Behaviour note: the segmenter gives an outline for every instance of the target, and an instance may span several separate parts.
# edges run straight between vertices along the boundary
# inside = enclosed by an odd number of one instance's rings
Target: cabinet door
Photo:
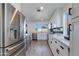
[[[53,54],[54,55],[55,55],[55,51],[56,45],[54,43],[53,37],[52,39],[48,38],[50,39],[48,40],[50,48]]]
[[[52,39],[52,38],[50,34],[49,33],[49,38],[48,42],[51,49]]]
[[[5,46],[7,46],[14,43],[15,42],[17,42],[19,40],[15,37],[18,37],[18,33],[17,32],[19,31],[16,30],[17,26],[16,27],[16,22],[17,22],[19,21],[15,19],[19,17],[15,15],[18,15],[16,13],[17,11],[16,10],[12,5],[8,4],[4,4],[5,12],[5,19],[4,23],[5,27],[5,36],[4,34],[5,38]],[[12,18],[14,16],[13,15],[16,17]],[[14,13],[15,13],[16,14],[14,14]]]
[[[58,43],[58,41],[54,38],[53,44],[54,48],[53,52],[55,56],[60,56],[60,52],[58,48],[59,48]]]
[[[41,33],[38,32],[37,35],[37,40],[43,39],[41,37]]]
[[[71,46],[70,50],[70,54],[73,55],[77,56],[78,55],[79,57],[79,46],[78,48],[79,42],[79,16],[78,18],[72,19],[72,35],[71,33],[72,38],[71,41],[71,45],[69,46]]]
[[[79,3],[75,3],[73,4],[72,5],[72,18],[79,16]]]
[[[58,45],[59,46],[60,54],[64,56],[68,56],[69,54],[68,47],[63,44],[64,43],[59,42]]]
[[[52,38],[52,35],[50,33],[49,35],[49,40],[53,39]]]
[[[47,40],[47,33],[42,33],[42,36],[43,40]]]
[[[57,27],[61,27],[62,25],[61,24],[61,19],[62,21],[61,16],[61,14],[59,13],[57,13],[56,18],[56,25]]]

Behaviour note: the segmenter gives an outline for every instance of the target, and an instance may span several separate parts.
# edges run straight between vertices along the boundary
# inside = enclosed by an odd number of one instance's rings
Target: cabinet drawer
[[[53,43],[55,46],[54,50],[55,49],[54,51],[54,55],[57,56],[62,56],[61,53],[60,49],[59,48],[58,42],[59,43],[54,37]]]
[[[66,56],[68,56],[68,47],[67,47],[61,43],[59,41],[59,49],[61,53],[61,55]]]
[[[49,47],[50,46],[52,45],[52,41],[50,40],[48,40]],[[50,47],[50,48],[51,48],[52,47]]]
[[[49,45],[52,45],[53,43],[53,39],[52,38],[48,40]]]
[[[58,50],[57,52],[57,41],[56,40],[52,40],[52,52],[54,55],[55,56],[59,56],[60,54]]]
[[[51,50],[54,55],[55,55],[55,51],[56,47],[53,40],[49,40],[48,43],[49,41],[49,45]]]
[[[63,56],[61,55],[65,56],[68,56],[68,47],[65,46],[65,45],[54,38],[53,39],[55,40],[53,40],[56,47],[55,55]]]
[[[68,56],[69,55],[68,48],[67,46],[66,46],[55,38],[53,37],[49,40],[49,44],[53,54],[55,55],[53,56]]]
[[[55,56],[62,56],[61,52],[59,48],[56,48],[55,51]]]
[[[56,40],[58,39],[53,38],[53,41],[56,46],[57,48],[58,46],[59,41]]]
[[[53,38],[52,35],[49,35],[49,40],[51,40]]]

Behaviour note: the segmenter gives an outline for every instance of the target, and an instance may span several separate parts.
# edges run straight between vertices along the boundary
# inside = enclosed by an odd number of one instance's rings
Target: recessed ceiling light
[[[39,8],[42,10],[45,8],[42,6]]]

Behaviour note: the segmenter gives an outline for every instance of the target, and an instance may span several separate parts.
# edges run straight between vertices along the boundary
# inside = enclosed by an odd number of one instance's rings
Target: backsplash
[[[57,28],[52,28],[50,29],[50,33],[63,33],[63,27],[55,27]]]

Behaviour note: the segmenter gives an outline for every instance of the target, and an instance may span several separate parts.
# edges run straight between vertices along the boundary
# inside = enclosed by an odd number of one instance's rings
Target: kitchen
[[[79,39],[78,41],[79,35],[78,37],[79,30],[78,32],[79,27],[78,24],[79,8],[79,4],[77,3],[28,3],[30,4],[26,3],[25,4],[23,3],[0,3],[0,56],[79,56],[79,51],[78,53],[79,48],[78,46],[79,42],[78,44]]]

